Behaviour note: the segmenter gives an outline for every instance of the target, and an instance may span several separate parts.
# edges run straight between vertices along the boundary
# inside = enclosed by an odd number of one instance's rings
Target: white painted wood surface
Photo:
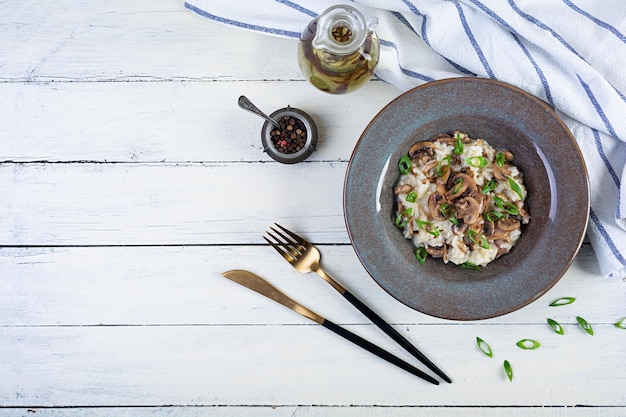
[[[352,95],[333,97],[315,91],[302,80],[295,61],[295,41],[257,35],[212,23],[184,10],[182,1],[62,1],[51,2],[7,1],[0,4],[0,415],[125,416],[129,415],[224,416],[626,416],[626,332],[612,325],[626,314],[624,282],[601,278],[591,247],[585,244],[564,279],[538,301],[509,315],[480,322],[449,322],[418,313],[393,300],[366,274],[350,247],[342,215],[342,181],[353,146],[370,119],[400,91],[376,80]],[[307,306],[411,361],[317,276],[298,274],[265,244],[260,235],[276,220],[319,244],[327,270],[420,347],[453,378],[454,384],[433,387],[383,362],[290,311],[220,277],[219,273],[236,267],[255,271]],[[288,104],[311,112],[321,130],[318,151],[306,162],[291,167],[275,163],[262,152],[259,135],[262,120],[238,109],[235,98],[244,93],[268,112]],[[543,343],[537,351],[523,351],[514,345],[521,338],[535,338]],[[490,342],[496,353],[492,360],[475,348],[476,335]],[[565,325],[565,336],[554,335],[544,322],[550,316]],[[547,303],[562,296],[578,297],[571,307],[549,308]],[[593,324],[595,335],[590,337],[575,325],[578,314]],[[514,366],[515,380],[509,384],[500,366],[505,358]]]

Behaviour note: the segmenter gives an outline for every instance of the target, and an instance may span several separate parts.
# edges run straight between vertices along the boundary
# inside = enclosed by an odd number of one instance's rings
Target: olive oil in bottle
[[[376,33],[372,30],[377,22],[376,18],[366,20],[362,14],[355,8],[347,5],[338,5],[328,9],[309,23],[302,33],[298,47],[298,63],[305,78],[320,90],[333,94],[342,94],[353,91],[369,81],[375,70],[379,57],[379,41]]]

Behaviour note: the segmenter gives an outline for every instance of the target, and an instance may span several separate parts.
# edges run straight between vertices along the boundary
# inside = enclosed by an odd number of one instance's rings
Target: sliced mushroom
[[[485,221],[483,228],[483,232],[485,236],[488,240],[495,240],[504,239],[508,237],[508,232],[501,229],[497,227],[496,223],[492,221]]]
[[[502,181],[506,180],[508,176],[511,176],[511,171],[510,173],[511,166],[507,164],[504,164],[503,167],[499,167],[496,163],[493,166],[493,172],[494,176],[497,180]]]
[[[431,217],[436,220],[446,220],[446,218],[441,211],[441,205],[445,200],[443,196],[437,192],[430,193],[427,204]]]
[[[427,253],[431,255],[432,257],[437,258],[443,257],[446,253],[447,251],[447,247],[444,243],[444,245],[436,247],[434,247],[426,245],[425,249]]]
[[[449,165],[443,165],[441,168],[441,175],[437,177],[436,182],[436,186],[437,192],[443,196],[447,191],[447,185],[450,175],[451,170]]]
[[[423,174],[428,178],[432,180],[433,179],[437,178],[437,167],[439,163],[440,162],[435,159],[433,159],[433,160],[427,163],[422,170]]]
[[[516,218],[512,217],[508,217],[501,219],[497,220],[496,225],[497,228],[503,231],[508,232],[515,230],[520,228],[520,223]]]
[[[472,178],[468,175],[464,173],[458,173],[453,177],[451,181],[451,185],[448,191],[446,192],[445,197],[450,200],[453,200],[464,194],[471,196],[476,195],[477,191],[477,187],[475,183]]]
[[[472,197],[464,197],[455,202],[456,213],[458,219],[463,219],[465,224],[472,225],[478,222],[481,217],[480,212],[480,205],[477,200]]]
[[[413,144],[409,149],[408,156],[412,159],[416,159],[421,155],[425,155],[432,156],[434,152],[434,143],[427,141],[421,141]]]
[[[395,195],[406,194],[412,191],[413,189],[413,187],[409,184],[405,184],[397,186],[394,189],[394,193]]]
[[[467,229],[469,225],[462,221],[457,224],[453,224],[451,228],[451,231],[456,235],[463,235]]]

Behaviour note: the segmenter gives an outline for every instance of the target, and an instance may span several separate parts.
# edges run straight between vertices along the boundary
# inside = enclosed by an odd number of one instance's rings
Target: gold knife
[[[429,375],[394,355],[374,344],[326,319],[318,314],[298,303],[283,293],[267,281],[251,272],[243,270],[233,270],[222,273],[223,276],[241,285],[259,293],[287,307],[305,317],[317,323],[381,358],[399,367],[404,370],[433,384],[438,385],[438,381]]]

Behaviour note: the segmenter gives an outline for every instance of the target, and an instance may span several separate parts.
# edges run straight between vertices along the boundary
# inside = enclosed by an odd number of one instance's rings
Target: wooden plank
[[[0,248],[0,326],[9,327],[164,325],[183,326],[303,325],[309,322],[293,312],[223,278],[219,274],[230,269],[247,269],[260,275],[297,300],[337,323],[357,325],[370,325],[368,321],[317,275],[298,273],[267,245],[253,246],[197,246],[24,248]],[[608,325],[626,315],[623,309],[623,285],[620,281],[603,279],[598,272],[597,262],[589,245],[585,245],[569,271],[553,289],[533,303],[516,312],[483,322],[491,324],[533,324],[547,327],[545,318],[550,317],[564,324],[575,325],[575,315],[583,315],[591,324]],[[350,246],[321,245],[324,268],[384,318],[402,329],[406,326],[423,324],[443,326],[452,329],[473,324],[436,319],[414,311],[393,299],[367,275]],[[565,295],[578,298],[574,305],[557,308],[547,307],[550,302]],[[408,336],[418,344],[423,338],[418,334]],[[564,346],[572,342],[568,337],[559,339]]]
[[[407,332],[422,334],[421,348],[452,377],[454,383],[435,387],[379,359],[317,325],[205,326],[0,327],[0,369],[4,370],[0,384],[0,395],[3,407],[86,406],[245,405],[260,406],[275,405],[376,406],[534,406],[626,406],[623,389],[626,378],[623,367],[615,366],[626,353],[622,331],[610,325],[596,325],[593,338],[572,325],[567,328],[569,341],[565,344],[544,325],[520,324],[516,326],[500,326],[478,323],[470,326],[408,325]],[[535,351],[523,351],[514,345],[522,336],[542,340],[543,345]],[[495,354],[493,360],[485,356],[474,346],[477,334],[490,342]],[[365,336],[404,357],[393,345],[385,345],[364,327],[348,325],[349,329]],[[504,359],[510,360],[514,370],[514,382],[507,381],[502,366]],[[21,345],[29,349],[16,349]]]
[[[567,406],[545,407],[540,406],[528,407],[491,407],[483,408],[456,406],[385,406],[371,407],[354,405],[342,406],[307,405],[265,406],[247,406],[199,406],[187,407],[183,406],[147,407],[110,407],[46,408],[15,408],[3,409],[3,415],[10,417],[25,416],[35,414],[40,417],[61,416],[67,417],[129,416],[165,416],[188,417],[247,417],[252,416],[265,417],[302,416],[307,417],[319,415],[329,417],[445,417],[500,417],[504,415],[511,417],[623,417],[626,407],[599,407]]]
[[[346,163],[333,163],[322,166],[318,163],[303,163],[296,167],[277,163],[137,164],[42,164],[6,164],[0,166],[0,245],[118,245],[258,243],[263,242],[260,235],[273,221],[299,225],[302,231],[320,230],[311,236],[316,240],[347,243],[347,235],[342,214],[342,190]]]
[[[3,41],[0,56],[0,81],[103,81],[224,80],[302,79],[296,60],[296,40],[256,34],[210,21],[184,9],[184,1],[135,1],[113,0],[97,4],[86,0],[79,0],[70,3],[62,1],[41,3],[36,5],[8,3],[0,4],[0,15],[6,24],[0,25],[0,37]],[[240,56],[245,65],[234,65],[233,56]]]
[[[396,88],[380,82],[373,82],[351,95],[335,97],[316,91],[305,82],[289,82],[160,82],[152,83],[138,82],[116,83],[103,82],[43,83],[0,83],[0,161],[39,161],[166,162],[273,161],[262,151],[261,132],[264,120],[237,107],[237,98],[244,93],[267,113],[289,105],[307,111],[315,119],[319,132],[317,151],[310,157],[309,161],[348,161],[355,144],[368,123],[380,109],[400,93]]]

